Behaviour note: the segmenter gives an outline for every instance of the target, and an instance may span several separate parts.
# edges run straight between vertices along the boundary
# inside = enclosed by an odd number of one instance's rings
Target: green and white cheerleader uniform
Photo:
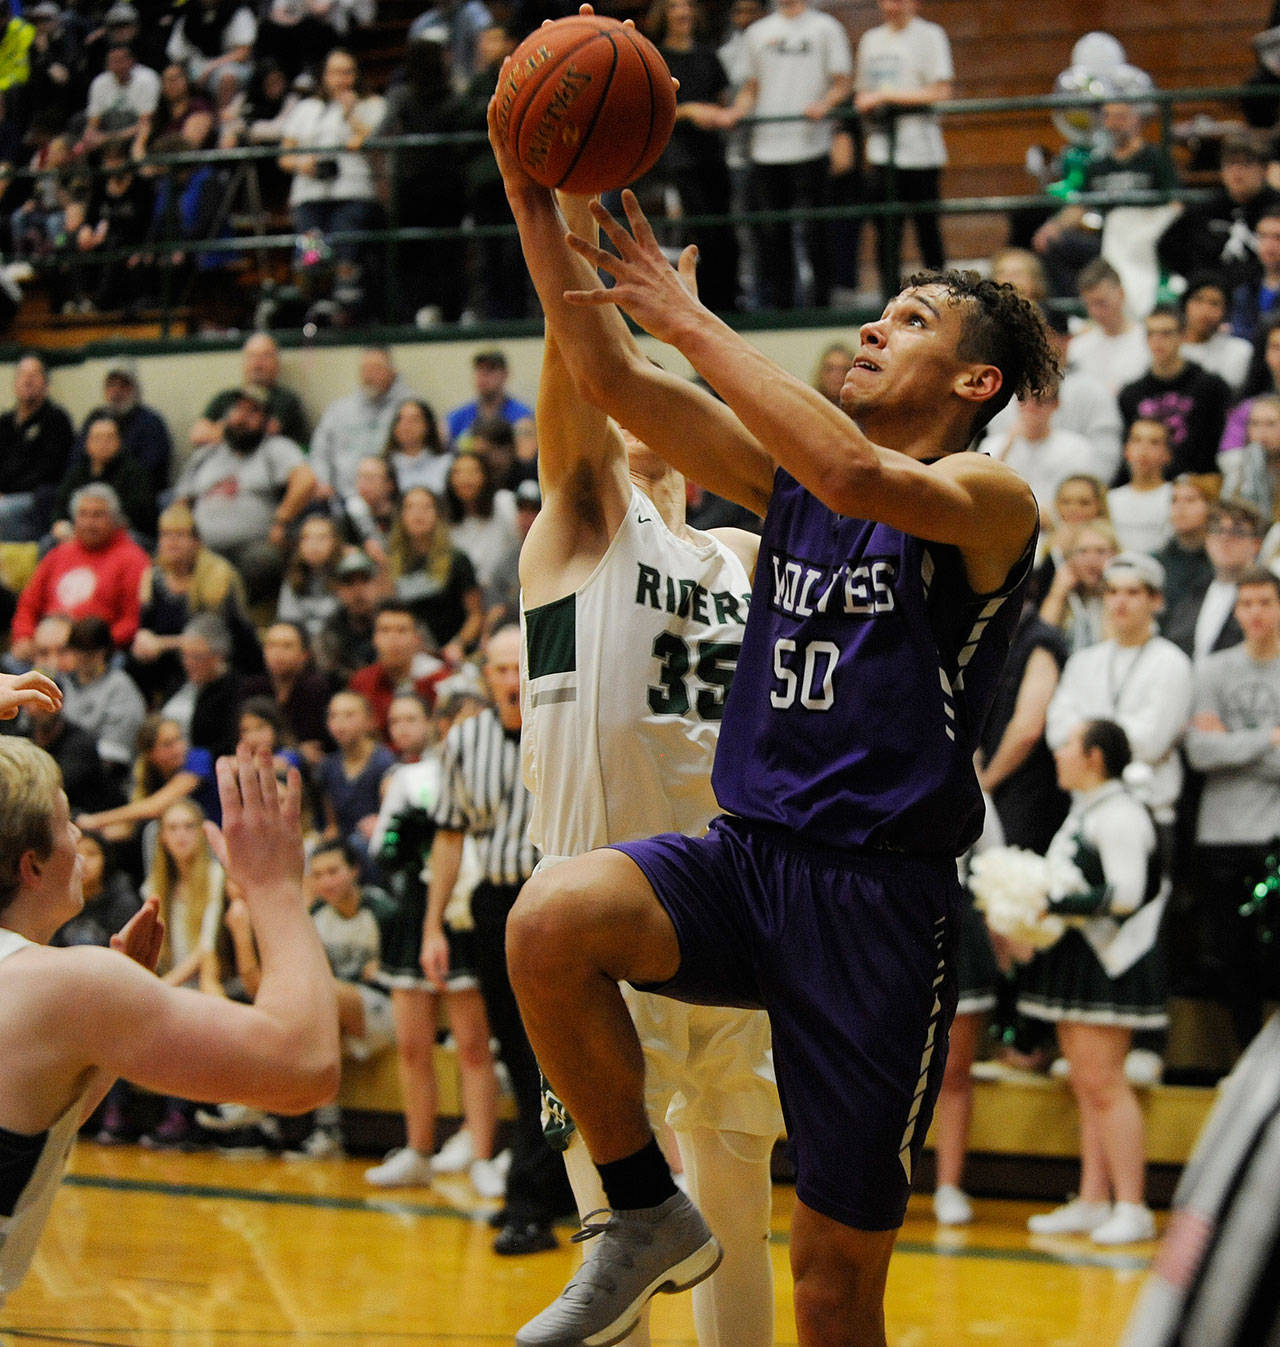
[[[1165,968],[1156,938],[1168,891],[1168,882],[1162,879],[1154,824],[1147,808],[1116,779],[1076,796],[1066,819],[1050,845],[1048,856],[1074,864],[1086,880],[1086,889],[1051,901],[1050,912],[1068,918],[1072,924],[1059,941],[1034,957],[1025,970],[1017,1006],[1024,1015],[1041,1020],[1079,1022],[1142,1029],[1163,1027],[1167,1022]]]

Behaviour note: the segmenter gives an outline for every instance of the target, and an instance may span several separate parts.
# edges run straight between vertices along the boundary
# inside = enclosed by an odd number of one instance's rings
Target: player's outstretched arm
[[[539,447],[538,466],[545,511],[558,508],[583,517],[589,527],[599,519],[603,505],[606,513],[620,516],[628,498],[626,454],[622,439],[606,413],[580,396],[551,321],[547,323],[536,411]],[[595,226],[584,197],[560,196],[557,201],[566,223],[577,232],[594,233]]]
[[[598,285],[567,294],[565,302],[591,309],[616,306],[626,310],[648,333],[680,350],[699,373],[720,395],[767,453],[829,507],[842,514],[881,521],[928,540],[956,545],[965,553],[974,587],[995,589],[1021,553],[1035,525],[1035,504],[1024,483],[1005,467],[975,455],[953,454],[933,466],[873,443],[847,415],[806,383],[785,371],[689,295],[666,260],[633,192],[623,192],[628,230],[596,202],[592,214],[616,249],[616,255],[575,234],[568,244],[593,269],[599,267],[616,278],[611,290]]]
[[[279,800],[271,756],[242,748],[235,759],[223,758],[216,764],[224,827],[210,833],[231,878],[240,885],[250,909],[262,963],[262,984],[252,1007],[165,984],[144,966],[157,938],[153,921],[138,928],[131,959],[106,950],[46,951],[50,1000],[60,1003],[55,1018],[66,1038],[65,1056],[82,1055],[85,1068],[128,1079],[160,1093],[201,1100],[236,1100],[280,1112],[299,1112],[332,1098],[340,1079],[336,997],[330,967],[307,910],[302,891],[302,842],[299,814],[301,783],[296,771],[290,772],[283,800]]]
[[[763,513],[772,489],[774,464],[727,407],[692,383],[659,368],[643,354],[617,309],[576,307],[566,302],[565,292],[603,289],[595,271],[568,247],[566,226],[552,192],[532,182],[509,152],[496,122],[496,105],[491,102],[489,116],[490,138],[520,235],[526,262],[545,314],[549,333],[553,335],[580,395],[611,416],[688,477],[758,513]]]

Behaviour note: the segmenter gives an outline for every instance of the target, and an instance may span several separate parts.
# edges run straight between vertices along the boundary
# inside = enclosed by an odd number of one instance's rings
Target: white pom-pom
[[[1057,941],[1067,928],[1064,920],[1048,912],[1049,900],[1054,894],[1053,881],[1070,884],[1071,878],[1065,871],[1071,870],[1083,888],[1083,879],[1074,866],[1050,865],[1046,858],[1018,847],[993,848],[974,857],[970,870],[969,885],[979,909],[993,932],[1016,944],[1044,950]]]

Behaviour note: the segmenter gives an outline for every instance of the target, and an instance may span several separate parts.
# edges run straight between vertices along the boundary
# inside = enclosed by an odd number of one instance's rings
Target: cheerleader
[[[1029,1218],[1029,1228],[1036,1234],[1088,1234],[1096,1244],[1124,1244],[1154,1238],[1154,1220],[1144,1201],[1144,1123],[1136,1096],[1123,1067],[1134,1030],[1160,1028],[1167,1023],[1163,969],[1156,938],[1168,886],[1161,878],[1155,828],[1147,808],[1128,790],[1121,776],[1131,757],[1127,738],[1120,726],[1109,720],[1092,720],[1079,725],[1055,753],[1059,783],[1073,795],[1072,808],[1049,847],[1049,858],[1074,865],[1083,877],[1084,888],[1051,901],[1050,912],[1070,919],[1070,927],[1057,943],[1036,955],[1026,970],[1017,1008],[1028,1016],[1054,1022],[1079,1109],[1081,1132],[1080,1196],[1053,1211]]]

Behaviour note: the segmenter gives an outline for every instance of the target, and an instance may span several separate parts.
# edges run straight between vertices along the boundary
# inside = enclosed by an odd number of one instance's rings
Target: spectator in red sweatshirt
[[[90,483],[79,490],[71,500],[72,536],[45,555],[19,598],[11,632],[11,652],[16,660],[30,660],[36,624],[46,615],[60,613],[70,617],[99,616],[107,622],[116,648],[127,648],[139,626],[139,583],[151,560],[145,551],[128,536],[116,493],[106,484]]]

